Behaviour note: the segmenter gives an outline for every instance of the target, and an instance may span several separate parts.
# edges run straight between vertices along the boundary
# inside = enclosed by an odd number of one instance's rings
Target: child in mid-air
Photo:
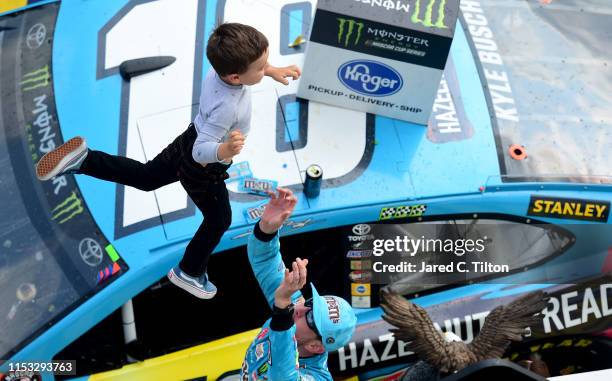
[[[229,177],[226,172],[232,162],[232,158],[241,152],[250,128],[251,110],[251,96],[249,86],[258,84],[265,74],[286,85],[290,82],[286,78],[299,79],[301,72],[297,66],[281,68],[274,67],[267,63],[269,54],[267,37],[253,27],[236,23],[226,23],[217,27],[208,40],[207,55],[212,67],[203,81],[198,114],[189,127],[153,159],[144,164],[131,159],[88,149],[84,138],[79,136],[73,138],[42,157],[35,167],[39,180],[48,180],[56,176],[71,173],[83,174],[133,187],[145,191],[151,191],[179,180],[195,204],[204,216],[204,220],[187,246],[183,257],[179,264],[167,273],[171,282],[199,298],[210,300],[218,291],[208,278],[207,266],[210,255],[231,223],[231,208],[224,180]]]

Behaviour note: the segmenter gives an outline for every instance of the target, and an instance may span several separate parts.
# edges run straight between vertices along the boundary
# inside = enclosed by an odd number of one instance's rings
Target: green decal
[[[385,207],[381,209],[379,216],[379,220],[386,220],[403,218],[410,217],[421,217],[426,213],[427,207],[425,204],[411,205],[391,207]]]
[[[119,254],[117,252],[114,247],[110,244],[106,246],[105,249],[110,258],[113,262],[117,262],[120,258]]]
[[[339,22],[338,43],[342,44],[342,41],[346,26],[346,36],[344,36],[344,46],[348,47],[356,25],[357,26],[357,30],[355,39],[352,45],[357,45],[359,42],[363,28],[364,28],[364,23],[355,21],[351,19],[337,18]]]
[[[23,79],[20,83],[23,87],[23,91],[30,91],[39,88],[43,88],[48,86],[50,82],[50,77],[49,66],[47,64],[43,68],[27,73],[21,78]]]
[[[81,199],[77,195],[74,190],[71,195],[58,205],[52,210],[52,220],[59,220],[59,224],[62,224],[70,220],[75,216],[83,212],[84,210]]]
[[[426,27],[433,27],[441,29],[445,29],[449,27],[444,24],[445,14],[445,10],[446,0],[415,0],[415,8],[411,18],[411,21],[416,24],[421,24]],[[438,15],[437,20],[433,23],[433,11],[435,6],[438,1],[440,2],[438,8]],[[421,1],[428,1],[425,11],[424,17],[421,18]]]

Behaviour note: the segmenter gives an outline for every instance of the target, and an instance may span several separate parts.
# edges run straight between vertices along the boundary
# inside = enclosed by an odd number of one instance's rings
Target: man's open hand
[[[272,192],[269,193],[271,200],[266,206],[263,214],[259,223],[259,226],[262,231],[267,234],[272,234],[279,230],[288,217],[290,216],[297,202],[297,198],[290,189],[278,187],[278,195]]]
[[[297,291],[301,290],[307,282],[307,271],[306,267],[309,260],[297,258],[292,264],[292,270],[286,269],[285,270],[284,278],[279,287],[276,289],[274,303],[278,308],[286,308],[291,302],[291,296]]]

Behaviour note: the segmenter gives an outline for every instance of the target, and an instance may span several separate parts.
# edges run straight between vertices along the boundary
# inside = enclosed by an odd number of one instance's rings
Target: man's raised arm
[[[249,261],[257,279],[270,307],[272,307],[274,303],[275,292],[282,282],[285,274],[285,267],[281,257],[278,231],[291,214],[298,200],[289,189],[282,188],[278,188],[278,195],[270,193],[271,200],[267,205],[260,221],[255,225],[253,234],[249,237],[247,249]],[[300,296],[299,292],[294,295],[294,299]]]

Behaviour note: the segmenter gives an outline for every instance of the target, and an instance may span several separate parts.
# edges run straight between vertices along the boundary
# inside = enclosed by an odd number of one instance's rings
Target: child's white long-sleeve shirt
[[[192,154],[195,161],[204,164],[220,162],[217,152],[220,145],[227,140],[230,133],[235,130],[240,130],[243,135],[247,136],[250,130],[251,110],[251,96],[249,86],[233,86],[224,82],[214,70],[210,69],[203,81],[200,98],[199,111],[194,121],[197,132],[197,137],[193,147]]]

